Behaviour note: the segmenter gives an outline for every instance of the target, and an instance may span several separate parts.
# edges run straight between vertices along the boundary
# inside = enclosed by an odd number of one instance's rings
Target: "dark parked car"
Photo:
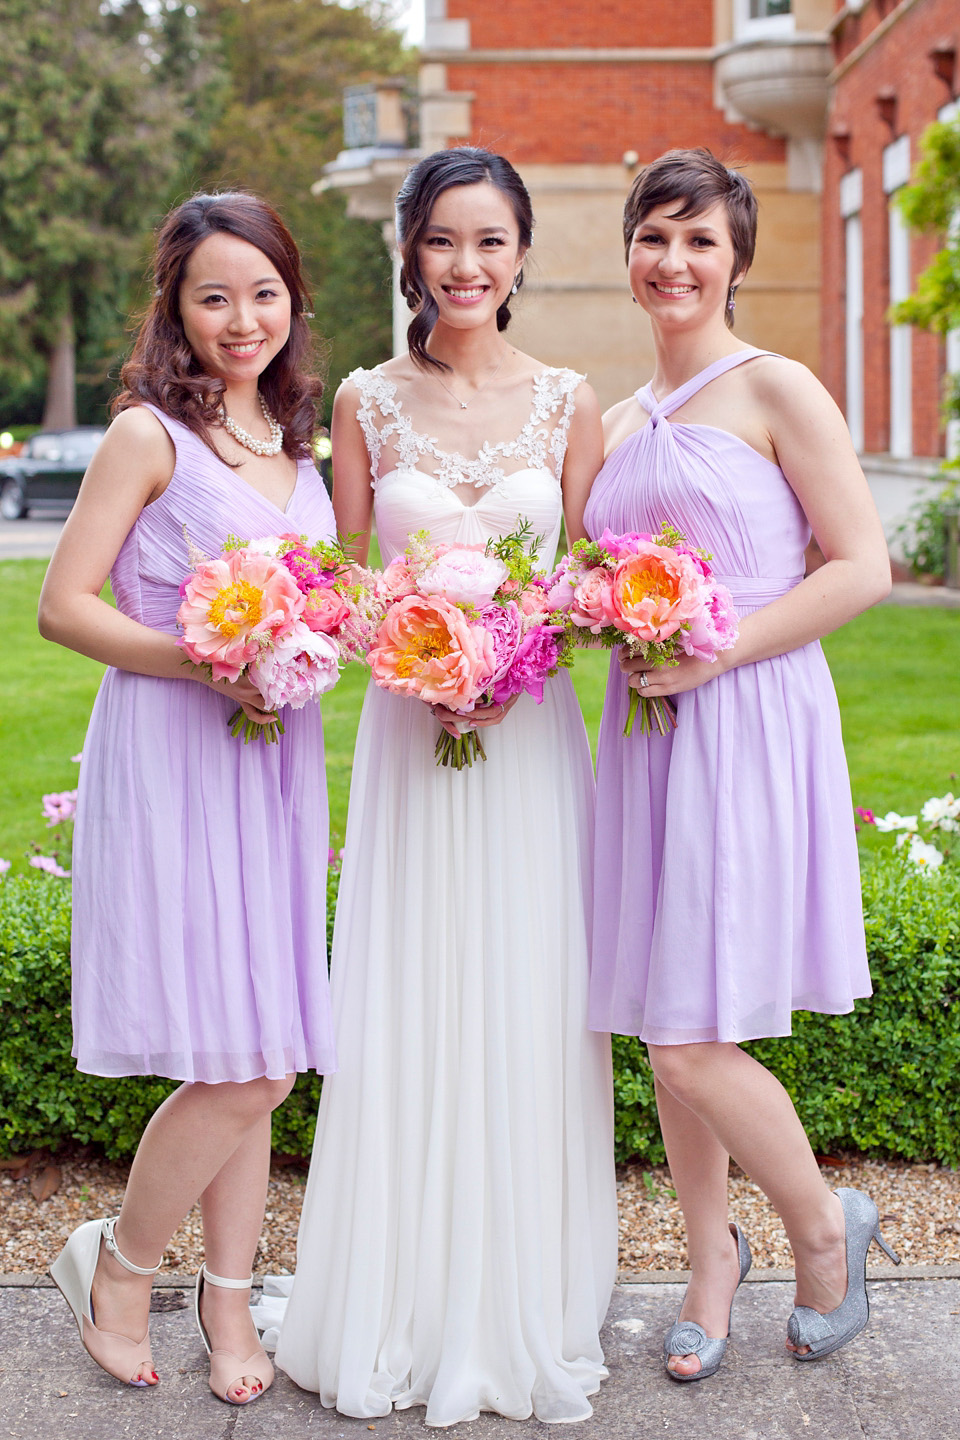
[[[101,426],[82,426],[67,430],[38,432],[28,440],[19,455],[0,460],[0,514],[6,521],[25,517],[30,510],[68,509],[76,497],[84,473],[105,431]]]

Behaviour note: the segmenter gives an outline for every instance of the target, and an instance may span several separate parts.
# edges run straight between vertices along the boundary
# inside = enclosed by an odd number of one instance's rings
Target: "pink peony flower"
[[[710,593],[701,609],[697,612],[689,623],[689,629],[685,628],[678,633],[680,644],[685,653],[705,661],[713,661],[719,652],[731,648],[738,638],[738,619],[729,590],[717,582],[713,582]]]
[[[653,536],[645,532],[626,532],[620,535],[614,534],[609,528],[605,528],[596,543],[601,546],[617,561],[637,552],[638,547],[645,545],[653,540]]]
[[[453,710],[469,712],[482,692],[484,680],[494,670],[495,650],[492,636],[480,625],[472,625],[458,607],[442,597],[407,596],[389,608],[367,657],[377,684],[395,693],[416,696],[429,704],[442,704]]]
[[[561,633],[560,627],[544,626],[534,626],[525,634],[510,668],[494,688],[493,703],[502,704],[513,695],[523,692],[531,694],[538,704],[542,703],[544,681],[557,664],[559,648],[556,636]]]
[[[592,633],[598,634],[605,625],[620,625],[620,615],[614,597],[614,576],[603,567],[594,567],[583,573],[579,578],[569,612],[571,621],[578,626],[590,629]]]
[[[513,661],[521,641],[523,630],[522,615],[515,601],[509,601],[504,607],[494,603],[480,611],[478,621],[492,638],[494,649],[494,668],[485,683],[488,685],[497,681],[506,673]]]
[[[349,608],[340,594],[334,589],[319,588],[308,591],[306,605],[299,619],[313,631],[329,635],[337,631],[350,614]]]
[[[47,820],[48,828],[74,818],[76,810],[77,790],[73,791],[47,794],[42,796],[42,803],[43,813]]]
[[[564,556],[559,565],[547,582],[548,589],[547,594],[548,604],[550,612],[566,612],[570,610],[579,576],[572,555],[568,554]]]
[[[276,639],[261,651],[258,657],[249,667],[248,676],[263,696],[266,709],[273,711],[287,705],[296,710],[331,689],[339,677],[339,647],[328,635],[314,632],[301,622],[297,622],[291,630]]]
[[[534,580],[523,591],[519,600],[521,610],[526,617],[531,617],[549,613],[551,609],[547,587],[544,583]]]
[[[618,562],[613,578],[613,601],[617,614],[615,622],[622,630],[644,641],[660,642],[670,637],[686,622],[692,620],[703,606],[703,578],[688,556],[678,554],[669,548],[651,543],[639,544],[637,551]]]
[[[290,571],[302,593],[309,597],[312,592],[318,588],[327,588],[333,585],[336,579],[335,572],[324,568],[318,558],[311,553],[309,548],[297,538],[297,543],[286,550],[280,558],[282,564]]]
[[[201,563],[182,585],[183,600],[176,618],[184,633],[178,642],[193,663],[210,665],[215,679],[237,680],[245,665],[258,658],[260,636],[283,634],[291,628],[306,603],[290,571],[277,558],[238,550],[226,552],[219,558]]]
[[[505,563],[493,555],[487,555],[481,547],[454,546],[427,567],[419,577],[418,588],[421,594],[440,595],[456,603],[466,604],[479,609],[490,603],[497,590],[507,581],[509,573]]]

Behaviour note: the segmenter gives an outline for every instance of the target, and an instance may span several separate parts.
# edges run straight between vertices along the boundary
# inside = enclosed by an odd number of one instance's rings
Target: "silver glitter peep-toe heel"
[[[809,1347],[806,1353],[790,1352],[796,1361],[814,1361],[824,1358],[851,1340],[866,1326],[869,1316],[869,1302],[866,1290],[866,1255],[874,1239],[890,1259],[899,1266],[901,1260],[881,1236],[877,1206],[866,1193],[849,1188],[840,1188],[835,1192],[844,1209],[847,1273],[847,1290],[843,1302],[832,1311],[822,1314],[808,1307],[798,1306],[792,1312],[786,1329],[792,1345]]]
[[[731,1302],[727,1337],[709,1338],[702,1326],[695,1322],[679,1320],[672,1325],[664,1339],[664,1365],[670,1378],[679,1383],[698,1381],[715,1374],[719,1368],[726,1350],[732,1322],[733,1298]],[[737,1243],[739,1267],[737,1290],[751,1268],[752,1258],[748,1243],[737,1225],[729,1224],[730,1231]],[[695,1373],[681,1374],[669,1368],[670,1357],[683,1358],[694,1354],[699,1359],[701,1368]]]

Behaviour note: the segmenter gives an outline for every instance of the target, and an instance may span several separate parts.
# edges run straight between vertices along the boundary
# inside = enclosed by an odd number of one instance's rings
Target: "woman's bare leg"
[[[797,1281],[795,1302],[825,1313],[840,1304],[847,1290],[843,1212],[838,1199],[827,1189],[788,1093],[770,1072],[733,1043],[648,1047],[658,1084],[658,1100],[664,1092],[676,1103],[666,1101],[660,1115],[672,1169],[676,1162],[682,1176],[676,1187],[687,1222],[692,1269],[698,1256],[717,1255],[719,1204],[699,1204],[695,1193],[701,1184],[714,1194],[720,1151],[730,1155],[767,1195],[783,1222],[794,1253]],[[721,1287],[718,1277],[697,1285],[700,1299],[714,1324],[722,1312],[722,1329],[714,1331],[685,1305],[684,1317],[699,1320],[709,1334],[723,1335],[737,1269],[731,1268],[729,1282]],[[715,1149],[707,1145],[705,1131],[713,1140]]]

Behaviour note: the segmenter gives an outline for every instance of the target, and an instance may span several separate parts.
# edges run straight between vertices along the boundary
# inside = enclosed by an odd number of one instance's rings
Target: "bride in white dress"
[[[433,747],[449,713],[369,687],[358,732],[332,962],[334,1016],[341,1067],[324,1085],[298,1244],[297,1272],[279,1340],[277,1361],[295,1382],[348,1416],[373,1417],[424,1404],[426,1423],[445,1427],[492,1410],[514,1419],[583,1420],[605,1372],[599,1334],[615,1277],[617,1229],[609,1039],[585,1028],[593,789],[589,747],[567,672],[546,684],[542,706],[529,697],[476,712],[488,759],[462,771],[436,767]],[[481,543],[530,522],[544,568],[552,566],[565,500],[569,540],[578,538],[585,495],[602,456],[597,401],[578,374],[545,367],[511,347],[501,334],[533,229],[528,197],[517,173],[499,156],[463,147],[428,156],[408,176],[397,203],[404,291],[413,310],[409,355],[351,375],[338,391],[334,409],[335,507],[340,534],[361,534],[364,555],[373,518],[385,563],[406,548],[409,533],[428,528],[434,541]]]

